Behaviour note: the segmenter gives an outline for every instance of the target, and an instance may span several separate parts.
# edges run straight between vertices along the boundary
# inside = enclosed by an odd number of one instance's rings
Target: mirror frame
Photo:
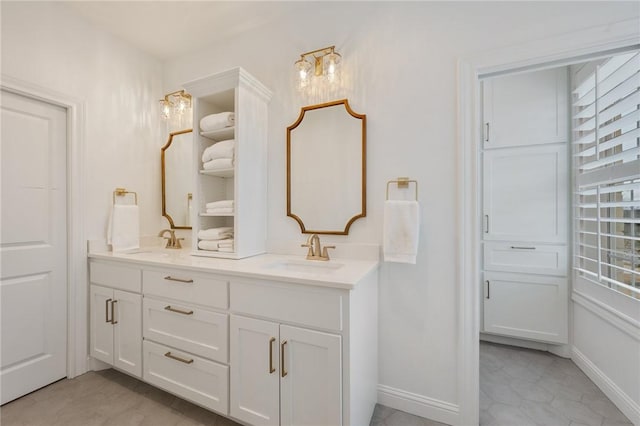
[[[291,126],[287,127],[286,166],[287,216],[292,218],[297,221],[303,234],[348,235],[350,227],[355,220],[366,216],[366,114],[359,114],[352,110],[347,99],[343,99],[335,101],[314,105],[302,107],[298,118]],[[330,107],[343,104],[348,114],[357,119],[361,120],[362,134],[362,166],[361,179],[362,183],[361,204],[361,212],[348,220],[345,226],[344,230],[313,230],[307,229],[301,218],[291,212],[291,132],[300,125],[307,111]]]
[[[172,218],[168,213],[166,207],[166,185],[165,176],[166,178],[165,169],[165,153],[167,149],[171,146],[174,137],[180,135],[193,132],[193,129],[184,129],[186,130],[175,131],[170,133],[167,141],[165,145],[161,148],[161,173],[162,203],[162,214],[168,221],[171,229],[192,229],[192,226],[176,226]]]

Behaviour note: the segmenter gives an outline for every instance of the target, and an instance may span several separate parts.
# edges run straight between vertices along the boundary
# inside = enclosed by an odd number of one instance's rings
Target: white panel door
[[[281,426],[342,425],[342,382],[341,359],[341,336],[294,327],[280,325],[280,336],[282,356],[281,387]]]
[[[566,144],[513,148],[484,151],[484,177],[483,188],[484,240],[561,243],[567,243],[567,191],[568,173]]]
[[[1,330],[0,403],[5,403],[66,376],[67,314],[66,171],[66,111],[60,107],[7,92],[3,90],[1,104],[1,189],[2,193],[0,247],[2,269],[0,278]]]
[[[568,137],[568,72],[566,68],[551,69],[499,77],[483,81],[484,149],[503,147],[533,145],[566,142]]]
[[[568,343],[568,301],[567,278],[528,274],[496,273],[485,272],[484,295],[484,331],[491,333],[547,342]]]
[[[230,319],[230,363],[231,367],[230,394],[230,415],[249,424],[256,426],[275,426],[280,424],[279,393],[279,375],[280,371],[279,356],[278,324],[265,321],[232,315]]]
[[[129,373],[138,377],[142,377],[142,314],[141,295],[118,290],[114,290],[113,311],[113,321],[114,325],[113,336],[113,365]]]
[[[113,301],[113,289],[94,285],[90,285],[90,355],[93,357],[109,364],[113,364],[113,336],[114,330],[112,322],[111,305]]]

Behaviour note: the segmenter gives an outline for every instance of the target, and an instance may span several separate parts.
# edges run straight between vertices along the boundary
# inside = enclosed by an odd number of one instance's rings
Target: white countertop
[[[376,260],[370,260],[332,259],[328,261],[306,260],[304,255],[265,254],[238,260],[193,256],[190,249],[167,249],[155,247],[150,247],[123,253],[97,250],[89,252],[88,258],[124,262],[138,265],[190,270],[196,272],[205,272],[264,279],[343,289],[352,289],[365,277],[377,268],[380,263]]]

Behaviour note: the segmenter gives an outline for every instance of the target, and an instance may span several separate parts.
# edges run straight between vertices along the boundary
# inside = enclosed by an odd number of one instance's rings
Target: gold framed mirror
[[[192,129],[170,132],[167,142],[161,149],[161,175],[162,197],[162,214],[168,221],[171,229],[191,229],[191,213],[193,186],[193,143],[191,135]]]
[[[335,101],[301,108],[299,117],[287,130],[287,215],[297,221],[303,233],[348,235],[350,227],[355,220],[366,216],[366,115],[354,112],[346,99]]]

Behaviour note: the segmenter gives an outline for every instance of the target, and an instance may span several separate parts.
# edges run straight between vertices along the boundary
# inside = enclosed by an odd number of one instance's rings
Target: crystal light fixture
[[[175,116],[181,116],[188,110],[191,108],[191,102],[192,98],[190,94],[187,93],[183,90],[179,90],[165,95],[163,99],[159,101],[160,105],[160,112],[162,120],[168,120]]]
[[[311,85],[314,79],[322,79],[331,84],[339,83],[340,71],[341,55],[335,52],[335,46],[330,46],[324,48],[304,53],[300,55],[300,59],[294,63],[296,75],[296,85],[299,90],[304,90]],[[312,62],[306,58],[308,57],[313,58]]]

